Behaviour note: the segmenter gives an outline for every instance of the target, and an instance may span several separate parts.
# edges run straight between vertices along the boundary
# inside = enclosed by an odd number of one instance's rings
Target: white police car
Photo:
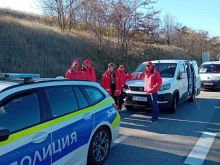
[[[116,109],[113,99],[108,94],[99,84],[87,81],[77,81],[62,79],[40,79],[38,74],[0,74],[0,165],[35,165],[39,164],[44,165],[71,165],[75,164],[80,165],[90,164],[94,165],[99,164],[103,164],[106,160],[110,150],[111,143],[115,140],[119,133],[120,121],[120,116]]]

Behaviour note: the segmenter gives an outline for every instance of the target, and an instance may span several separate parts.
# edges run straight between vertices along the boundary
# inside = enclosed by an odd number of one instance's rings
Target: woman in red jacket
[[[108,66],[108,70],[103,74],[101,82],[101,86],[112,96],[115,101],[115,102],[118,107],[118,97],[120,96],[121,92],[121,85],[118,73],[115,69],[115,64],[111,63]]]
[[[92,67],[92,62],[91,61],[87,59],[87,60],[84,61],[83,65],[84,65],[82,69],[84,78],[84,80],[88,80],[94,82],[96,82],[96,75],[94,69],[93,65]]]
[[[69,70],[66,72],[65,77],[67,79],[79,80],[83,80],[84,79],[83,74],[79,67],[79,62],[76,60],[74,60]]]
[[[132,75],[126,71],[125,67],[123,66],[125,65],[120,65],[118,69],[117,70],[118,72],[121,85],[121,95],[119,97],[119,109],[123,108],[122,107],[123,102],[124,104],[124,99],[123,101],[124,97],[123,88],[126,82],[127,81],[131,79],[132,77]]]

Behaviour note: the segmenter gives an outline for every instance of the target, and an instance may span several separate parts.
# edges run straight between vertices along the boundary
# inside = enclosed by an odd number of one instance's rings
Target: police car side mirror
[[[0,142],[5,141],[9,138],[10,133],[8,129],[6,128],[4,128],[0,127]]]

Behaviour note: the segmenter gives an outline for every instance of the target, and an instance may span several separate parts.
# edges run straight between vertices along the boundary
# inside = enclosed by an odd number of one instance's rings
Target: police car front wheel
[[[110,150],[111,138],[110,133],[108,129],[104,127],[100,127],[94,134],[90,143],[88,155],[88,165],[102,165],[106,160]]]

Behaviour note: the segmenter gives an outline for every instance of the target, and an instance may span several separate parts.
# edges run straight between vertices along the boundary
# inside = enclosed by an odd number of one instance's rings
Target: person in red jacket
[[[118,72],[121,85],[121,95],[119,97],[119,103],[118,101],[119,106],[118,104],[120,111],[122,107],[122,105],[124,102],[124,95],[123,88],[126,82],[127,81],[131,79],[132,78],[131,74],[127,72],[124,66],[125,65],[120,65],[118,69],[117,70]]]
[[[115,103],[118,107],[118,97],[120,96],[121,92],[121,85],[118,73],[115,69],[115,64],[111,63],[109,63],[108,66],[108,70],[103,74],[101,82],[101,86],[112,96],[115,101]]]
[[[162,79],[159,72],[157,71],[155,65],[154,67],[151,61],[150,61],[146,63],[146,68],[144,72],[145,75],[144,80],[144,90],[147,94],[147,98],[149,103],[151,106],[153,113],[153,117],[151,119],[152,122],[158,122],[159,108],[158,109],[157,98],[157,93],[160,88],[160,87],[162,83]]]
[[[85,79],[83,78],[83,74],[81,70],[79,68],[79,62],[76,60],[74,60],[71,67],[70,68],[66,73],[65,76],[66,79],[81,80]]]
[[[87,60],[84,61],[82,69],[84,75],[84,79],[87,80],[94,82],[96,82],[96,76],[94,67],[92,66],[92,62],[91,61],[87,59]]]

